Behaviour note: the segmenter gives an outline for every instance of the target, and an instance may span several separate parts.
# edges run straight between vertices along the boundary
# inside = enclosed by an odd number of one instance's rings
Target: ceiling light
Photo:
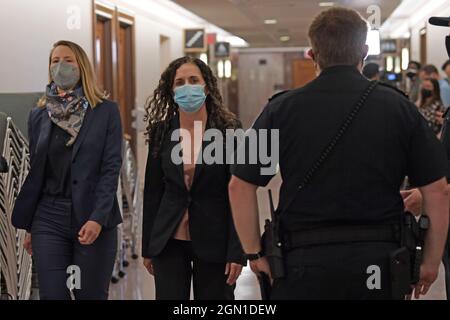
[[[410,59],[410,52],[408,48],[403,48],[401,53],[402,59],[402,68],[403,70],[407,70],[409,65]]]
[[[201,60],[206,64],[208,65],[208,55],[205,53],[201,53],[200,57],[200,61]]]
[[[319,5],[321,7],[329,7],[334,6],[334,2],[320,2]]]
[[[370,30],[368,33],[367,40],[366,44],[369,46],[369,50],[368,55],[380,55],[381,51],[381,45],[380,34],[379,30]]]
[[[267,25],[272,25],[277,24],[277,20],[275,19],[268,19],[264,20],[264,23]]]
[[[280,39],[280,41],[285,42],[291,41],[289,40],[291,39],[290,36],[281,36]]]
[[[225,36],[218,34],[217,37],[217,42],[226,42],[230,43],[231,47],[235,47],[239,48],[244,47],[248,47],[249,45],[245,40],[236,36]]]
[[[394,72],[398,74],[399,73],[401,73],[401,59],[398,55],[395,59],[395,67]]]
[[[218,78],[220,78],[220,79],[224,78],[224,62],[221,60],[219,60],[217,64]]]
[[[392,56],[388,56],[386,59],[386,71],[388,72],[392,72],[394,68],[394,58]]]
[[[224,72],[225,78],[231,78],[232,74],[232,65],[230,60],[226,60],[224,66],[224,70],[225,68]]]

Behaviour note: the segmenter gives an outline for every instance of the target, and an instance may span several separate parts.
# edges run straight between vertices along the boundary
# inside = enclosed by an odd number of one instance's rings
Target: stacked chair
[[[26,300],[30,298],[32,271],[32,261],[30,256],[24,249],[22,245],[26,233],[22,230],[17,230],[10,224],[12,211],[16,197],[25,179],[29,169],[29,153],[27,140],[16,126],[10,117],[7,117],[4,113],[0,113],[0,150],[2,150],[2,155],[4,164],[3,169],[7,172],[0,173],[0,292],[2,299]]]
[[[30,168],[27,130],[28,116],[30,111],[36,104],[42,93],[23,93],[5,94],[1,93],[0,98],[0,150],[4,158],[0,158],[0,299],[28,300],[37,298],[37,278],[32,267],[32,259],[23,248],[23,242],[25,235],[25,231],[15,229],[11,224],[11,216],[16,198]],[[140,237],[140,227],[142,219],[142,192],[140,186],[136,159],[132,151],[128,140],[124,138],[123,153],[123,165],[120,176],[117,195],[124,222],[118,229],[118,251],[112,278],[113,284],[126,275],[124,270],[129,264],[127,259],[128,251],[133,259],[137,259],[138,241]]]
[[[119,181],[118,199],[123,201],[119,201],[124,222],[118,229],[118,253],[112,279],[112,283],[117,283],[119,279],[125,276],[124,267],[128,267],[129,263],[126,259],[127,249],[130,249],[132,259],[136,259],[139,257],[137,252],[138,248],[138,242],[141,232],[140,228],[142,221],[142,214],[143,198],[139,180],[139,174],[136,159],[132,151],[129,141],[125,138],[123,146],[123,164]]]

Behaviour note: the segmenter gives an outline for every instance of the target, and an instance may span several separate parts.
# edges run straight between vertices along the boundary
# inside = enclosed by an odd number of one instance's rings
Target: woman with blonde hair
[[[122,222],[116,194],[122,159],[122,130],[118,105],[108,100],[96,85],[93,69],[86,54],[79,45],[68,41],[59,41],[54,45],[49,58],[49,82],[44,95],[30,114],[28,122],[31,167],[25,182],[17,198],[11,221],[15,227],[29,231],[23,245],[29,253],[33,255],[38,275],[40,298],[55,300],[71,299],[70,290],[76,299],[107,299],[109,285],[117,249],[117,225]]]

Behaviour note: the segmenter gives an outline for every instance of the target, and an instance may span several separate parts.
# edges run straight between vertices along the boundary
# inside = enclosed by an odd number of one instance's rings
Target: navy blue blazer
[[[118,180],[122,164],[122,128],[118,104],[105,100],[94,108],[88,108],[81,129],[73,147],[71,168],[73,213],[79,229],[89,220],[96,221],[106,229],[113,228],[122,222],[117,196]],[[45,181],[45,170],[52,123],[45,108],[34,108],[30,113],[28,123],[31,168],[16,200],[12,215],[12,223],[16,228],[30,230],[35,212],[42,193]]]

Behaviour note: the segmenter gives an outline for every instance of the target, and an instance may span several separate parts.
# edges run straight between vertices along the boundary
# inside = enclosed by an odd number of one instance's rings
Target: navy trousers
[[[82,285],[72,290],[76,300],[107,300],[110,280],[112,275],[117,249],[117,228],[103,230],[95,242],[91,245],[86,246],[79,243],[78,238],[78,228],[73,220],[71,200],[44,197],[40,202],[34,217],[31,231],[33,256],[38,277],[40,300],[71,300],[69,287],[71,283]],[[69,281],[78,276],[79,282]],[[70,273],[78,269],[80,273]],[[76,268],[68,268],[73,265]]]

